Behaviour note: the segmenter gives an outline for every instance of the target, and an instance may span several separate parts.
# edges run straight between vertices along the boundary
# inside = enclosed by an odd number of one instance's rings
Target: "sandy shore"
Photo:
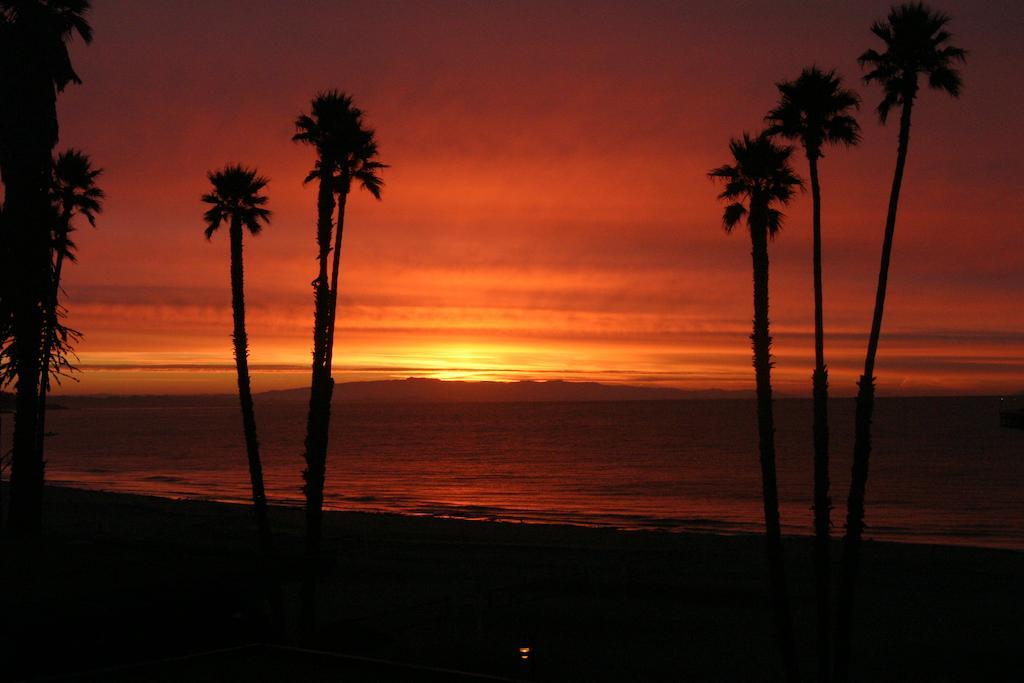
[[[316,649],[502,676],[547,681],[718,680],[771,680],[778,672],[767,601],[760,538],[457,521],[378,514],[329,513],[325,527],[329,554],[321,592],[322,631]],[[0,635],[0,659],[6,677],[53,675],[263,641],[265,609],[250,511],[246,507],[50,488],[46,497],[46,538],[28,547],[4,542],[0,581],[3,631]],[[1018,674],[1024,552],[900,544],[867,543],[855,657],[857,680],[1014,680]],[[791,538],[786,548],[806,678],[812,673],[813,605],[809,543]],[[299,510],[273,509],[273,520],[280,544],[292,622],[298,583],[294,580],[303,524]],[[265,661],[246,674],[250,680],[282,680]],[[529,668],[517,658],[520,645],[533,648]],[[317,676],[288,664],[294,681]]]

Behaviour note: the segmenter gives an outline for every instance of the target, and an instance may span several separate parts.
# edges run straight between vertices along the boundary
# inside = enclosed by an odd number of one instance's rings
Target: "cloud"
[[[62,144],[83,147],[103,166],[108,203],[97,230],[80,233],[81,263],[67,271],[69,322],[87,333],[80,352],[93,366],[80,387],[118,363],[180,351],[182,362],[230,364],[230,325],[227,239],[203,240],[200,199],[207,170],[238,160],[269,174],[274,223],[245,246],[247,300],[254,364],[300,367],[308,355],[314,256],[315,189],[300,182],[314,160],[310,149],[290,142],[293,121],[317,89],[338,86],[353,92],[380,137],[387,184],[383,203],[356,192],[349,203],[343,256],[341,338],[353,372],[384,372],[383,367],[436,371],[476,347],[480,373],[534,372],[666,382],[749,383],[750,247],[744,230],[727,238],[707,170],[726,160],[728,138],[756,127],[776,96],[774,83],[813,61],[838,68],[865,97],[863,146],[828,152],[822,163],[827,343],[837,385],[855,379],[873,302],[881,235],[895,151],[895,129],[873,121],[877,90],[860,86],[854,57],[873,40],[866,28],[886,8],[858,5],[782,6],[754,24],[744,3],[651,3],[628,8],[618,3],[449,3],[374,6],[325,0],[296,13],[287,3],[100,3],[95,10],[96,43],[73,52],[84,86],[69,88],[60,101]],[[1024,355],[1024,309],[1017,304],[1024,264],[1016,199],[1023,159],[1004,152],[1024,145],[1004,88],[1024,66],[1007,8],[949,0],[959,40],[972,49],[967,89],[959,102],[922,92],[901,203],[879,372],[905,372],[907,391],[918,385],[980,392],[1024,382],[1010,356]],[[811,316],[809,197],[801,196],[787,210],[786,227],[771,247],[771,308],[779,383],[805,390]],[[221,39],[226,22],[235,27],[233,41]]]

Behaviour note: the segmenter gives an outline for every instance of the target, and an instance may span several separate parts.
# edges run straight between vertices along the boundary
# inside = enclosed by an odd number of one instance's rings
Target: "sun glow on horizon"
[[[776,95],[774,84],[811,60],[837,67],[852,84],[865,37],[861,21],[830,21],[826,32],[819,16],[783,8],[772,21],[827,39],[756,54],[763,31],[742,22],[742,9],[722,6],[705,15],[668,4],[609,10],[637,30],[624,31],[606,15],[546,8],[581,25],[580,35],[539,34],[507,7],[459,11],[471,34],[499,39],[441,46],[415,38],[437,15],[404,21],[392,13],[359,19],[381,44],[379,59],[368,62],[354,42],[324,53],[317,40],[322,24],[288,12],[297,41],[260,72],[262,97],[253,98],[247,73],[209,26],[188,24],[192,41],[165,30],[181,20],[175,8],[131,2],[114,10],[95,8],[96,34],[119,38],[74,54],[86,87],[69,88],[61,97],[61,145],[87,149],[102,167],[107,203],[97,229],[79,231],[79,262],[66,270],[67,323],[86,334],[78,349],[83,371],[59,393],[231,391],[234,386],[227,239],[203,240],[200,202],[209,169],[238,158],[267,174],[272,221],[258,237],[245,238],[245,288],[251,365],[257,390],[309,383],[317,190],[302,181],[315,155],[291,140],[295,116],[325,83],[352,91],[376,131],[386,169],[383,202],[356,191],[347,207],[334,370],[338,381],[416,377],[456,380],[564,379],[701,389],[753,387],[749,342],[751,310],[749,242],[721,231],[721,210],[705,172],[726,161],[728,138],[760,122]],[[877,373],[883,393],[1010,393],[1024,389],[1024,309],[1018,305],[1022,267],[1018,217],[1004,200],[1017,162],[1002,153],[1017,144],[1013,110],[989,96],[1021,69],[1015,34],[973,35],[984,24],[967,22],[963,39],[1004,57],[975,70],[960,102],[923,99],[900,209],[897,248]],[[861,84],[863,144],[826,158],[824,268],[827,361],[835,394],[853,394],[863,361],[895,142],[895,128],[878,126],[872,111],[878,90]],[[784,395],[808,394],[813,357],[809,195],[787,206],[785,229],[771,245],[771,319],[776,388]],[[721,50],[719,35],[744,34],[742,54]],[[834,11],[851,19],[863,11],[851,5]],[[153,82],[164,83],[164,97],[152,99]],[[115,93],[125,116],[110,116]],[[149,60],[155,43],[167,60]]]

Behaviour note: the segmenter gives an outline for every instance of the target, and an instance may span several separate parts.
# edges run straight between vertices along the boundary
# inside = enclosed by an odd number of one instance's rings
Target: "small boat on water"
[[[1021,405],[1022,400],[1014,398],[1009,399],[1000,398],[1000,426],[1008,428],[1024,429],[1024,406]]]

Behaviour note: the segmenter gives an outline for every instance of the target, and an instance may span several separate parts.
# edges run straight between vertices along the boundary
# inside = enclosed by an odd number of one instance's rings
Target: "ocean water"
[[[334,406],[327,477],[326,505],[331,508],[470,518],[736,533],[761,530],[762,515],[754,401],[741,400],[471,404],[351,403]],[[999,428],[997,398],[890,398],[877,402],[867,506],[868,538],[1024,549],[1024,431]],[[238,406],[226,397],[182,399],[63,399],[68,409],[50,412],[47,478],[53,482],[106,490],[233,501],[248,501],[249,483]],[[776,401],[777,448],[782,516],[785,534],[810,534],[812,486],[811,402],[794,399]],[[257,417],[269,498],[279,503],[300,504],[305,403],[257,397]],[[831,405],[834,525],[841,534],[849,476],[854,404],[843,398]]]

